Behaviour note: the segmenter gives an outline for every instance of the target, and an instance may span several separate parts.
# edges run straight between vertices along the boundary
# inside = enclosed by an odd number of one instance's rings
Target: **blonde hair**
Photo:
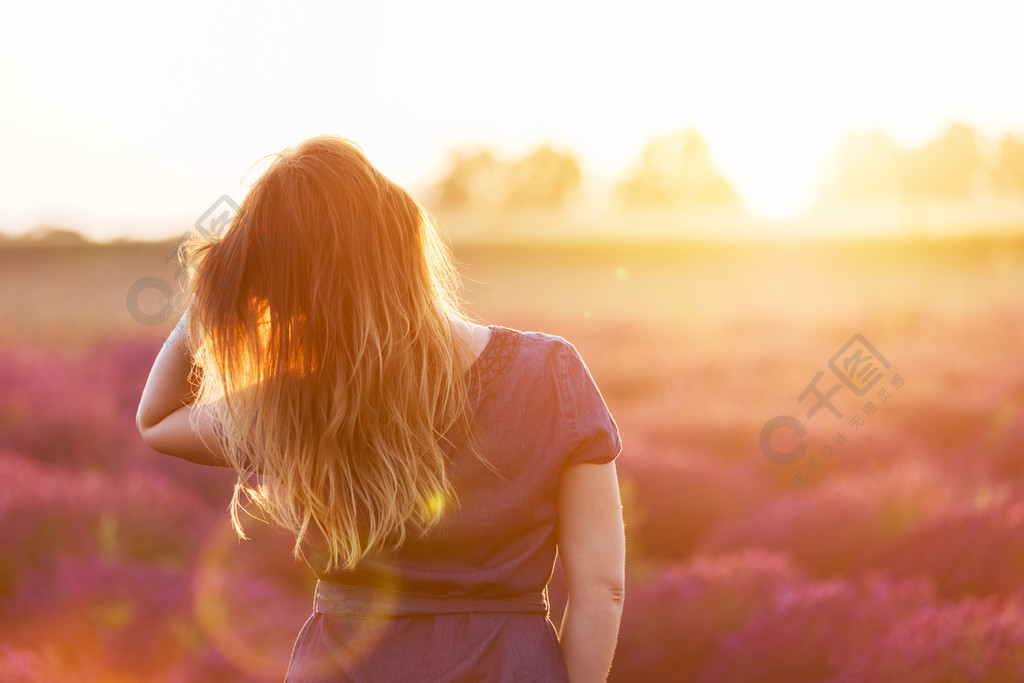
[[[328,554],[326,570],[351,568],[372,551],[400,546],[411,529],[423,534],[438,522],[445,507],[458,502],[446,471],[445,436],[452,427],[480,460],[469,412],[467,352],[452,329],[452,318],[470,323],[457,296],[459,278],[451,253],[439,237],[428,212],[409,193],[379,172],[352,141],[324,134],[280,152],[250,189],[226,233],[213,240],[196,237],[185,244],[190,312],[186,335],[199,369],[197,402],[212,406],[219,448],[238,475],[229,509],[236,533],[246,539],[239,518],[243,493],[275,523],[296,534],[295,557],[312,531],[319,531]]]

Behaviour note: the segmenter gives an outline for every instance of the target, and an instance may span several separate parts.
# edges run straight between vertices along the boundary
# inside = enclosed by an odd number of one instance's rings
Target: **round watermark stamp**
[[[795,418],[788,416],[777,416],[767,421],[760,432],[759,445],[764,455],[773,462],[780,464],[791,464],[801,459],[806,451],[804,440],[806,429],[802,422]],[[788,446],[792,447],[788,450],[779,450]]]

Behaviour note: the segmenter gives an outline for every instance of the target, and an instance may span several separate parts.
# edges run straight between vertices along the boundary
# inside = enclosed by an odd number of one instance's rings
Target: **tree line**
[[[935,198],[969,199],[979,195],[1024,197],[1024,140],[1008,133],[995,143],[984,138],[970,126],[955,122],[935,139],[918,147],[901,147],[883,130],[848,133],[841,141],[824,174],[820,200],[868,201],[882,199],[918,200]],[[539,145],[519,159],[503,160],[491,149],[483,146],[460,148],[450,154],[447,173],[430,188],[429,202],[444,208],[558,207],[575,199],[585,178],[579,158],[570,150],[547,143]],[[733,207],[741,205],[736,191],[716,165],[708,145],[696,129],[688,128],[651,138],[614,184],[612,200],[624,207],[662,206],[691,207]]]
[[[841,142],[829,177],[826,181],[826,199],[833,197],[855,200],[867,200],[893,198],[915,200],[940,198],[969,199],[983,195],[1024,197],[1024,140],[1006,132],[998,141],[987,140],[970,126],[956,123],[949,126],[941,136],[919,147],[900,147],[885,131],[879,130],[847,134]]]

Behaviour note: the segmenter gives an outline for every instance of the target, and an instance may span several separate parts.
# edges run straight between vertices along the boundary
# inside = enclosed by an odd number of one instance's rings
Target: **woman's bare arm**
[[[563,468],[559,486],[557,540],[568,591],[568,600],[559,635],[563,655],[571,683],[605,682],[609,672],[616,644],[624,599],[625,546],[624,528],[615,462],[604,464],[583,463]]]
[[[228,466],[216,449],[211,411],[208,407],[197,407],[193,402],[195,398],[189,378],[194,368],[192,357],[184,342],[183,329],[187,322],[187,310],[157,356],[142,394],[137,414],[136,423],[143,440],[154,450],[202,464],[217,466]],[[197,430],[190,425],[190,418],[196,411]]]

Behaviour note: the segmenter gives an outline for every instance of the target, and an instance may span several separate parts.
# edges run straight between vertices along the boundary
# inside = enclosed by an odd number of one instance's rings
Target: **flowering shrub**
[[[8,454],[0,455],[0,463],[9,485],[0,499],[0,546],[5,550],[0,557],[0,595],[10,595],[25,577],[50,570],[57,559],[69,557],[131,560],[153,565],[185,567],[190,560],[212,518],[212,510],[187,491],[154,474],[140,471],[129,471],[116,475],[69,471]]]
[[[856,683],[862,681],[898,681],[912,683],[929,683],[933,681],[977,681],[994,683],[1019,680],[1024,667],[1024,595],[1017,594],[1003,604],[995,598],[965,600],[958,603],[939,603],[926,606],[916,613],[896,623],[851,661],[849,667],[832,678],[834,683]]]
[[[873,575],[858,579],[836,579],[820,582],[801,582],[778,586],[770,597],[760,602],[748,621],[735,631],[723,635],[705,666],[694,680],[710,683],[772,680],[801,681],[824,680],[844,670],[870,645],[880,638],[891,625],[929,605],[932,598],[930,585],[926,582],[895,582],[882,576]],[[861,680],[895,680],[888,678],[869,678]]]
[[[1024,535],[1018,451],[1024,422],[1002,407],[980,428],[961,418],[947,426],[923,440],[908,436],[924,430],[921,415],[897,404],[873,432],[861,436],[845,460],[831,461],[808,488],[794,491],[787,471],[765,462],[755,448],[743,457],[746,433],[726,434],[729,415],[721,402],[709,429],[661,454],[657,446],[680,440],[670,404],[637,416],[648,431],[629,443],[618,463],[627,531],[627,592],[612,681],[853,681],[1014,680],[1024,666]],[[160,341],[127,339],[70,351],[0,350],[0,679],[31,681],[155,680],[168,681],[281,680],[295,636],[310,611],[313,572],[291,558],[291,539],[255,521],[244,520],[253,541],[238,542],[225,513],[234,473],[158,455],[143,445],[133,424],[137,402]],[[556,624],[565,598],[564,585],[556,578],[550,589]],[[749,375],[733,373],[730,383],[753,390]],[[705,389],[720,380],[718,371],[700,377]],[[984,403],[981,394],[970,405],[975,417]],[[700,414],[692,413],[687,424],[698,430]]]
[[[826,577],[846,573],[867,566],[870,559],[890,547],[898,545],[914,528],[939,515],[954,497],[956,488],[919,466],[909,463],[894,465],[884,471],[861,475],[831,478],[809,491],[782,498],[751,514],[715,531],[700,548],[706,552],[720,552],[739,548],[758,547],[787,551],[802,566],[817,576]]]
[[[37,461],[59,463],[64,467],[104,468],[120,466],[147,450],[140,441],[134,423],[134,408],[126,415],[124,402],[116,397],[116,392],[128,392],[123,383],[116,389],[102,374],[103,365],[94,363],[92,357],[83,357],[69,352],[46,354],[23,351],[5,351],[0,366],[0,447],[21,453]]]
[[[16,619],[19,627],[7,636],[24,648],[46,642],[55,644],[59,663],[96,672],[100,678],[151,676],[174,666],[176,662],[190,654],[198,639],[191,623],[188,572],[143,565],[133,562],[108,561],[97,558],[60,558],[50,571],[23,577],[16,598],[9,604],[4,617],[8,623]]]
[[[627,535],[631,552],[653,559],[665,560],[686,558],[709,531],[730,520],[744,518],[769,498],[769,490],[745,467],[698,460],[677,461],[656,459],[623,458],[619,470]]]
[[[75,683],[92,679],[91,675],[75,670],[61,662],[52,643],[47,643],[34,646],[23,647],[0,643],[0,669],[8,679],[22,683],[49,683],[57,680]]]
[[[629,574],[617,653],[613,664],[611,680],[632,681],[659,681],[669,674],[676,680],[689,680],[701,670],[722,636],[741,627],[763,602],[770,600],[775,592],[802,579],[801,574],[784,555],[759,551],[744,551],[719,557],[698,557],[687,563],[666,564],[645,581]]]
[[[947,598],[955,598],[993,594],[1008,595],[1024,588],[1024,501],[1017,497],[1005,497],[986,505],[981,498],[958,505],[939,518],[915,530],[873,563],[897,576],[926,574],[934,578],[939,594]]]

